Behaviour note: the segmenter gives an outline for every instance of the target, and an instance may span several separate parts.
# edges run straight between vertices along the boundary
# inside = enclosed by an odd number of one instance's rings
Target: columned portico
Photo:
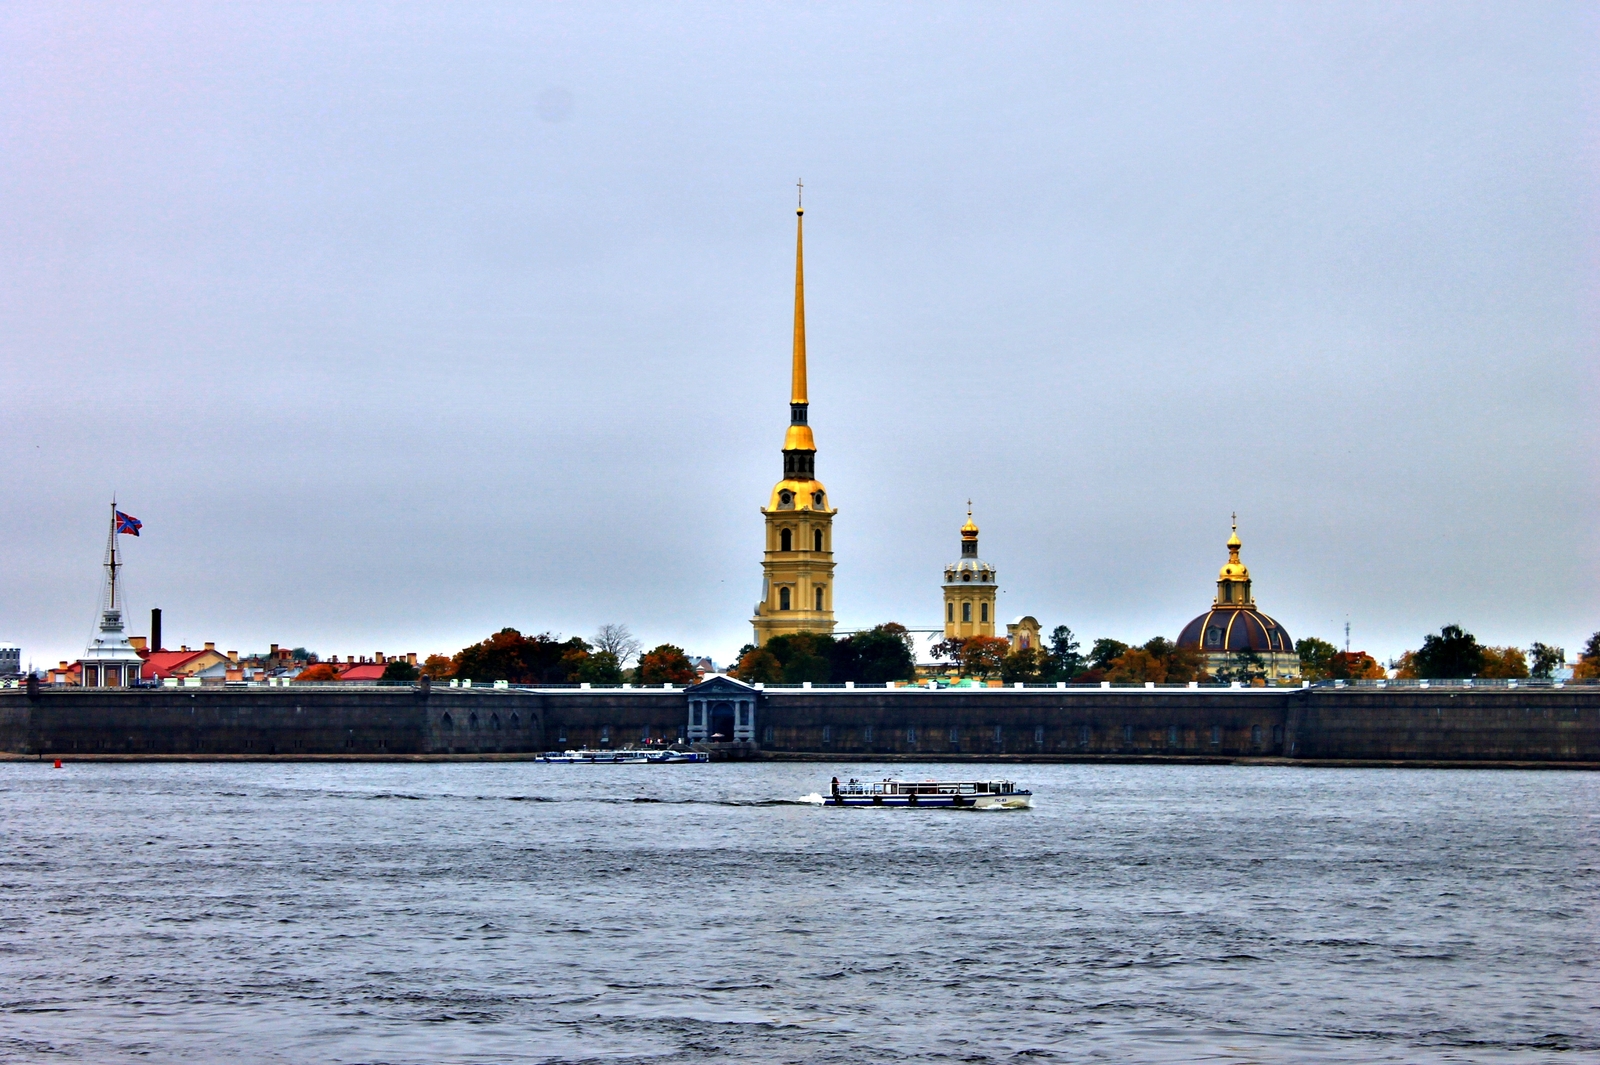
[[[756,688],[728,677],[718,675],[685,689],[688,705],[687,739],[691,742],[728,742],[753,743],[756,735],[756,719],[760,693]]]

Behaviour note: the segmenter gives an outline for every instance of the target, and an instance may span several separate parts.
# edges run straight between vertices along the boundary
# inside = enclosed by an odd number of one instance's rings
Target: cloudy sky
[[[837,606],[843,626],[938,623],[940,578],[970,496],[1002,585],[1001,611],[1131,641],[1176,631],[1209,603],[1235,509],[1260,604],[1297,635],[1323,635],[1390,657],[1452,620],[1491,643],[1578,643],[1600,625],[1596,479],[1596,13],[1586,4],[620,5],[13,3],[0,8],[0,351],[9,397],[0,427],[0,634],[40,665],[78,655],[92,626],[111,493],[146,524],[140,540],[124,538],[132,632],[160,605],[168,642],[252,651],[274,642],[341,654],[452,651],[501,627],[584,635],[608,620],[725,660],[744,641],[760,582],[761,506],[779,475],[787,396],[795,179],[805,183],[812,420],[837,518]]]

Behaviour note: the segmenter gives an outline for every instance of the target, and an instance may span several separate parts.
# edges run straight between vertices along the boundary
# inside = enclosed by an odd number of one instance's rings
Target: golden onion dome
[[[973,520],[970,499],[968,503],[967,520],[960,530],[963,540],[973,540],[977,539],[980,530]]]

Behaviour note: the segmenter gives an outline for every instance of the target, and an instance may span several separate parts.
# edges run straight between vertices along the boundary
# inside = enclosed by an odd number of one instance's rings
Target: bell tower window
[[[780,551],[787,552],[792,551],[792,529],[785,528],[780,531]]]
[[[821,585],[815,588],[815,610],[819,612],[824,611],[824,589]]]
[[[823,533],[820,528],[813,531],[813,537],[814,545],[813,550],[819,552],[823,552]]]
[[[972,619],[971,602],[964,602],[962,605],[962,621],[970,623]]]
[[[791,609],[791,590],[787,587],[783,587],[779,589],[779,610],[783,611],[787,611]]]
[[[954,622],[954,603],[947,603],[947,622]]]
[[[980,605],[981,622],[986,623],[989,621],[989,604],[985,602]]]

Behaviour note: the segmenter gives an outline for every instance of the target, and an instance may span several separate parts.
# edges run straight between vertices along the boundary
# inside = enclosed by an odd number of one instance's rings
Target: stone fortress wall
[[[727,752],[741,756],[861,759],[1286,759],[1600,764],[1600,686],[1563,688],[1057,689],[766,689],[759,694],[753,745]],[[677,740],[688,722],[684,689],[461,689],[292,687],[235,689],[55,690],[0,692],[0,751],[24,757],[359,757],[518,756],[555,748],[632,746],[644,739]]]

